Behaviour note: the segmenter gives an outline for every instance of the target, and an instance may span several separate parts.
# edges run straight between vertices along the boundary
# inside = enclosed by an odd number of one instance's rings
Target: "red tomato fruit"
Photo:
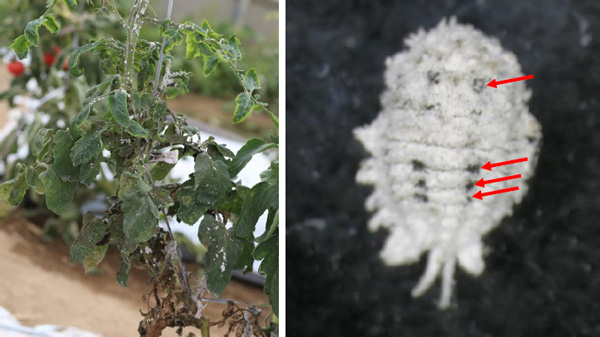
[[[68,65],[69,57],[67,57],[64,62],[63,65],[63,69],[64,71],[68,71]]]
[[[12,60],[7,66],[8,71],[15,76],[17,76],[17,77],[23,74],[25,70],[25,68],[22,62],[16,60]]]
[[[55,55],[50,53],[44,53],[43,56],[44,63],[49,67],[53,65],[55,63],[56,59]]]
[[[55,46],[54,45],[53,50],[54,55],[56,55],[60,54],[62,50],[61,49],[59,46]]]

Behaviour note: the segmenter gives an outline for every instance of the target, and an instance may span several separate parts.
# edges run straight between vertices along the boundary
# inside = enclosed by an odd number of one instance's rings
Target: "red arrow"
[[[519,190],[519,187],[517,186],[513,187],[489,192],[482,193],[481,191],[479,191],[472,197],[474,198],[482,200],[484,198],[482,197],[498,194],[505,193],[507,192]]]
[[[516,174],[518,175],[515,175],[504,177],[488,180],[487,181],[482,178],[476,183],[474,185],[484,188],[486,184],[489,184],[503,181],[521,178],[521,174]]]
[[[489,161],[480,168],[482,168],[491,171],[493,167],[496,167],[508,165],[517,163],[522,162],[528,161],[528,158],[526,157],[523,158],[512,160],[492,164],[491,165]]]
[[[496,79],[494,79],[490,82],[487,85],[487,86],[495,88],[497,88],[497,84],[498,85],[515,82],[525,80],[532,79],[534,78],[533,74],[531,75],[530,75],[514,78],[500,81],[496,81]]]

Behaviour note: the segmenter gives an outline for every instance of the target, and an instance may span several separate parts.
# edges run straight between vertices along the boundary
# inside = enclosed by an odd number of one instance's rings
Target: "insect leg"
[[[456,258],[451,258],[444,263],[442,278],[442,291],[438,305],[440,309],[445,309],[449,307],[451,299],[454,280],[454,274],[456,262]]]
[[[439,249],[434,249],[429,252],[427,264],[425,273],[422,276],[417,285],[413,289],[411,293],[413,297],[418,297],[425,293],[431,286],[435,281],[439,273],[443,263],[442,258],[442,251]]]

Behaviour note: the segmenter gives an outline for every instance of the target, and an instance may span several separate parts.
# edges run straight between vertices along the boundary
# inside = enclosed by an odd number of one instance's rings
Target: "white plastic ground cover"
[[[53,98],[62,96],[65,90],[61,88],[50,92],[48,96],[39,100],[21,96],[16,96],[15,103],[19,106],[24,107],[27,112],[24,112],[18,109],[11,109],[8,114],[8,120],[4,128],[0,129],[0,141],[10,134],[11,131],[18,126],[20,118],[24,116],[26,123],[30,123],[37,119],[43,124],[47,123],[49,117],[41,111],[37,111],[43,102]],[[270,161],[268,157],[262,154],[257,154],[252,159],[238,175],[238,179],[246,186],[252,187],[260,181],[260,173],[267,169],[270,165]],[[179,161],[170,173],[171,178],[181,181],[188,179],[189,174],[194,171],[194,163],[193,158],[188,157]],[[245,143],[222,135],[216,135],[204,130],[200,129],[200,136],[202,141],[207,139],[212,136],[218,144],[223,144],[235,154]],[[198,227],[200,221],[192,226],[179,222],[174,218],[170,218],[170,224],[173,231],[182,233],[188,237],[193,243],[200,243],[197,233]],[[10,162],[27,156],[29,152],[28,144],[23,137],[19,136],[17,140],[19,145],[18,153],[7,156]],[[256,238],[265,232],[267,215],[265,214],[259,218],[254,234]],[[83,205],[83,211],[91,210],[98,212],[98,207],[102,208],[104,205],[96,201],[89,201],[91,202]],[[108,170],[106,165],[102,162],[102,167],[105,174],[108,179],[112,179],[112,175]],[[257,271],[261,262],[255,262],[253,271]],[[4,170],[0,161],[0,174]],[[163,221],[160,226],[166,227]]]
[[[9,311],[2,307],[0,307],[0,336],[5,337],[28,337],[32,336],[53,337],[101,337],[102,335],[73,327],[69,327],[45,324],[32,327],[23,326],[15,317],[11,315]]]

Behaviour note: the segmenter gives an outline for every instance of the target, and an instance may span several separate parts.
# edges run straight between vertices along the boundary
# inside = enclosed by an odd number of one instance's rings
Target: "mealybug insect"
[[[382,110],[371,124],[356,129],[355,134],[371,156],[362,163],[357,175],[357,182],[375,186],[366,203],[367,210],[374,212],[369,223],[370,229],[389,228],[390,234],[380,256],[387,265],[402,265],[416,262],[424,252],[428,252],[427,267],[412,296],[420,296],[434,283],[438,275],[442,273],[442,290],[439,307],[449,307],[456,263],[472,275],[480,275],[484,269],[482,236],[498,225],[503,218],[511,214],[513,205],[520,202],[527,190],[526,181],[533,173],[541,138],[541,127],[528,110],[527,103],[531,95],[524,82],[511,83],[494,89],[486,87],[486,83],[494,79],[523,76],[515,55],[502,49],[500,43],[470,26],[451,21],[443,21],[428,33],[422,30],[406,39],[407,50],[388,58],[385,75],[386,89],[381,98]],[[479,200],[472,198],[477,189],[473,184],[481,178],[495,178],[521,172],[520,191],[496,195]],[[480,166],[488,161],[499,161],[529,156],[529,161],[517,165],[494,168],[492,172],[481,170]],[[495,183],[492,190],[513,186],[515,181]]]

